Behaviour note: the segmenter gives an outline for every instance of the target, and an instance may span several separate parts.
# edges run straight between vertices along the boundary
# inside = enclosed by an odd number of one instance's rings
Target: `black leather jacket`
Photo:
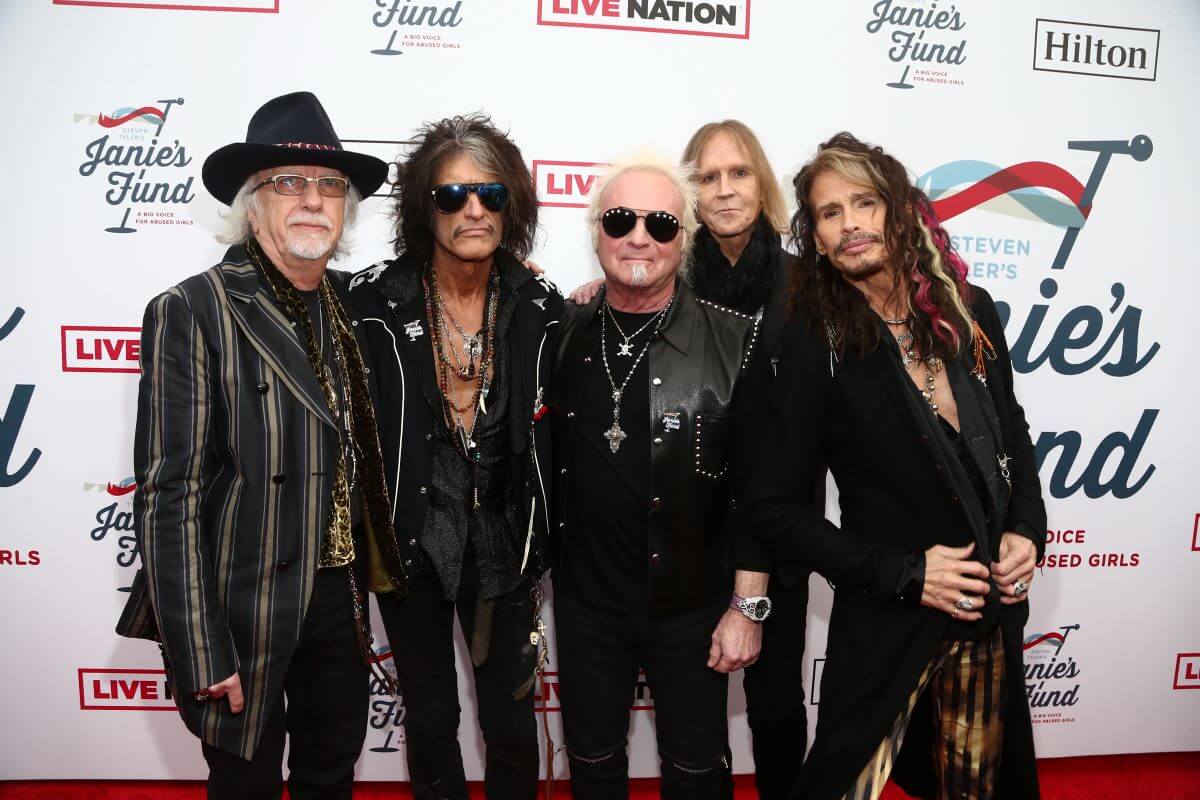
[[[696,297],[681,281],[660,337],[649,348],[651,430],[653,437],[648,539],[650,558],[650,610],[657,615],[671,613],[708,603],[731,590],[729,494],[725,475],[731,450],[732,408],[743,370],[752,354],[758,335],[758,323],[751,317]],[[567,304],[560,326],[551,406],[553,415],[554,489],[552,543],[558,558],[571,543],[567,523],[567,477],[573,449],[575,413],[591,370],[596,364],[601,294],[585,307]],[[663,421],[665,412],[678,412],[679,429],[666,431]]]
[[[380,263],[358,273],[350,283],[350,309],[366,341],[372,381],[379,396],[378,424],[399,552],[407,567],[416,558],[429,502],[428,489],[432,471],[431,441],[435,420],[420,387],[437,385],[419,268],[394,260]],[[552,379],[550,369],[563,299],[546,279],[537,277],[505,251],[496,251],[494,263],[519,299],[508,333],[512,370],[509,400],[510,447],[515,459],[526,464],[519,472],[522,519],[527,535],[522,555],[526,569],[538,578],[548,567],[545,550],[549,480],[550,430],[541,404]],[[384,588],[375,577],[378,571],[372,570],[372,591]]]

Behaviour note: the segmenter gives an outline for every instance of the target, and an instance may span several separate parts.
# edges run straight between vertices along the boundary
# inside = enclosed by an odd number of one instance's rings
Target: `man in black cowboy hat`
[[[402,590],[407,578],[396,554],[366,367],[344,306],[347,277],[326,267],[339,248],[344,224],[353,222],[359,198],[378,189],[388,169],[378,158],[344,151],[318,99],[303,91],[271,100],[253,115],[245,142],[228,145],[207,158],[202,175],[209,192],[230,207],[223,239],[232,245],[219,264],[151,300],[142,327],[142,366],[134,447],[136,531],[143,561],[117,632],[159,641],[173,692],[186,726],[203,741],[210,798],[278,798],[281,793],[281,762],[286,734],[290,734],[289,787],[292,798],[350,797],[354,770],[365,732],[370,651],[363,616],[366,553],[376,551],[391,581]],[[369,548],[363,530],[379,539]]]

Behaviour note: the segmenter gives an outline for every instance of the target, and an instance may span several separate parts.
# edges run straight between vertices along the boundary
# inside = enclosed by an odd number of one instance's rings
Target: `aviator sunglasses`
[[[676,217],[664,211],[650,211],[639,214],[636,210],[624,207],[614,207],[602,213],[600,220],[603,231],[610,237],[616,239],[626,236],[635,228],[638,218],[643,218],[647,233],[656,241],[664,244],[673,241],[678,233],[680,225]]]
[[[486,210],[499,213],[505,206],[509,198],[508,187],[501,183],[449,183],[435,186],[431,191],[436,209],[443,214],[455,213],[465,206],[471,193],[475,193]]]

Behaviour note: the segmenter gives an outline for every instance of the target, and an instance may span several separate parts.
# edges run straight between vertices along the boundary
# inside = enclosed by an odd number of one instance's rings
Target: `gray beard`
[[[334,244],[331,240],[332,237],[308,236],[290,236],[287,240],[287,249],[290,255],[300,259],[309,260],[316,260],[324,258],[334,250]]]
[[[645,284],[648,276],[648,272],[645,266],[639,264],[631,266],[631,271],[630,284],[633,286],[641,286]]]

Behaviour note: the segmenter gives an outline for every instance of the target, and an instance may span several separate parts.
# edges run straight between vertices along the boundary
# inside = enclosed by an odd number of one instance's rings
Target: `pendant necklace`
[[[612,311],[609,305],[605,302],[605,308],[608,316],[616,327],[618,334],[624,339],[623,343],[618,343],[618,356],[623,356],[632,357],[632,340],[643,332],[648,327],[656,321],[657,316],[653,317],[632,334],[626,335]]]
[[[613,424],[603,435],[608,442],[612,453],[616,454],[627,435],[620,426],[620,405],[624,391],[641,361],[646,354],[653,339],[653,335],[648,338],[619,387],[614,378],[607,357],[607,349],[606,320],[610,317],[617,324],[610,307],[605,299],[606,313],[601,316],[601,352],[603,364],[612,390],[613,408]],[[656,335],[660,330],[674,299],[673,295],[668,303],[632,336],[638,335],[657,320]],[[630,337],[626,337],[625,345],[618,344],[620,354],[624,354],[624,348],[631,347]]]
[[[924,387],[919,389],[922,397],[936,415],[940,406],[934,400],[935,385],[935,374],[942,368],[942,360],[935,355],[919,356],[914,349],[915,340],[911,331],[905,331],[894,338],[901,350],[902,365],[907,371],[913,363],[920,363],[925,372]]]

